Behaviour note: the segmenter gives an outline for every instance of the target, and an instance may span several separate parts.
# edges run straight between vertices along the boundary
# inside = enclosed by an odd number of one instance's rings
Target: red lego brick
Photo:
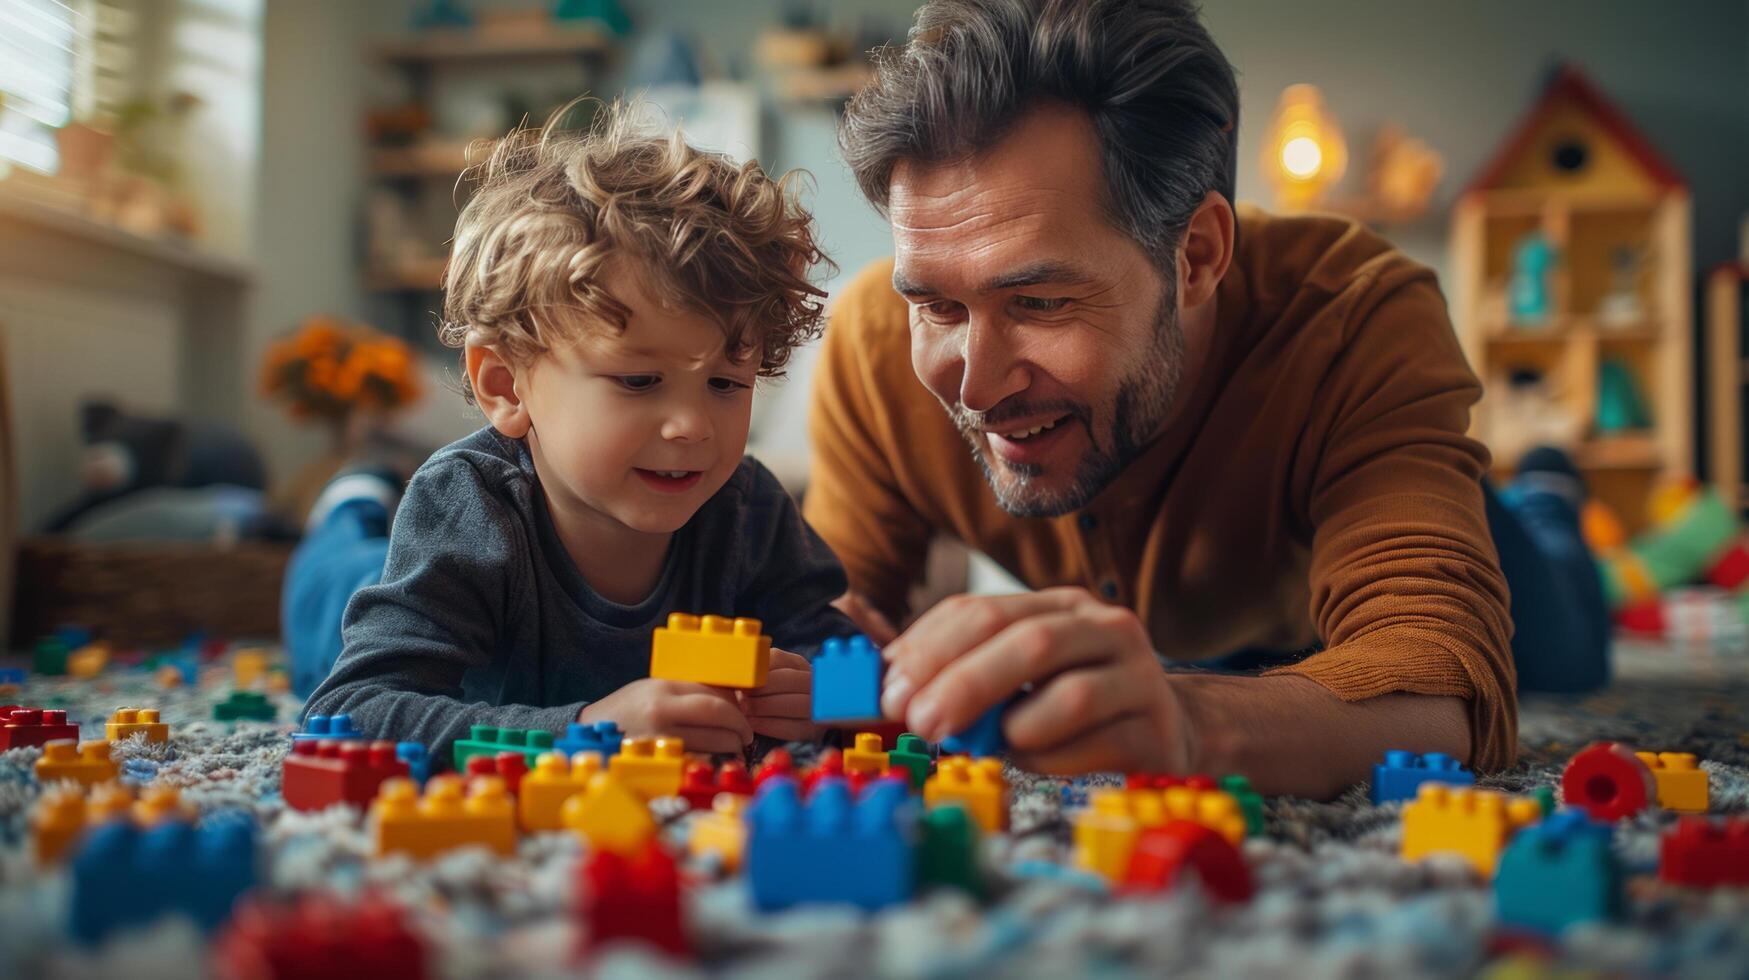
[[[751,797],[755,789],[753,778],[740,761],[732,760],[724,763],[720,770],[713,772],[710,764],[702,761],[690,763],[684,773],[679,795],[687,800],[693,810],[710,809],[716,796],[722,792]]]
[[[1171,820],[1163,825],[1144,829],[1136,840],[1124,879],[1124,890],[1132,892],[1154,892],[1172,889],[1185,875],[1195,875],[1207,893],[1220,903],[1238,903],[1249,901],[1254,892],[1254,884],[1248,865],[1236,847],[1214,830],[1187,820]]]
[[[1655,780],[1651,770],[1629,749],[1616,743],[1598,742],[1585,748],[1570,760],[1563,773],[1561,786],[1563,802],[1583,809],[1595,820],[1611,822],[1636,814],[1656,803],[1658,798]]]
[[[764,784],[766,780],[775,777],[793,777],[795,773],[792,756],[787,750],[779,748],[768,753],[754,773],[754,784],[756,788]]]
[[[1740,538],[1716,559],[1712,567],[1707,573],[1708,582],[1723,589],[1735,591],[1749,579],[1749,540]]]
[[[51,740],[79,740],[79,726],[75,723],[67,723],[65,710],[29,708],[18,706],[0,706],[0,751],[21,747],[40,746]]]
[[[342,802],[365,809],[375,797],[381,784],[392,777],[409,777],[409,764],[397,757],[395,742],[365,742],[361,740],[313,741],[306,740],[294,743],[282,769],[282,797],[290,808],[305,811],[317,811]]]
[[[1749,886],[1749,818],[1737,818],[1715,821],[1699,816],[1683,818],[1661,838],[1659,877],[1666,882],[1693,887]]]
[[[593,849],[579,868],[579,907],[584,928],[579,953],[585,955],[615,941],[641,941],[670,954],[685,957],[690,952],[682,916],[680,885],[676,863],[655,839],[629,857],[606,849]]]
[[[470,779],[476,776],[498,776],[504,779],[507,790],[513,795],[518,794],[523,776],[529,772],[527,758],[524,753],[506,751],[492,756],[482,755],[475,755],[468,758],[466,772]]]
[[[836,749],[826,749],[821,754],[815,766],[806,773],[802,780],[801,786],[804,797],[810,795],[816,786],[823,780],[829,778],[844,779],[848,784],[853,797],[860,796],[863,789],[879,778],[879,774],[864,772],[846,772],[842,753]]]
[[[378,898],[368,898],[357,904],[342,904],[315,894],[294,905],[279,905],[249,899],[240,904],[228,928],[213,944],[211,971],[223,980],[329,980],[344,976],[369,977],[373,980],[423,980],[428,974],[425,941],[411,929],[402,911]]]
[[[1180,776],[1164,774],[1128,773],[1125,777],[1125,789],[1140,789],[1161,790],[1181,786],[1200,791],[1214,790],[1219,788],[1217,782],[1210,777],[1203,775]]]

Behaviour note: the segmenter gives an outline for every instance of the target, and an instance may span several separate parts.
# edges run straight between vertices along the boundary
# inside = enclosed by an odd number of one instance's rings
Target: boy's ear
[[[490,347],[468,344],[465,349],[466,368],[475,399],[487,419],[499,433],[510,438],[523,438],[528,432],[531,425],[527,407],[517,390],[517,377],[510,363]]]

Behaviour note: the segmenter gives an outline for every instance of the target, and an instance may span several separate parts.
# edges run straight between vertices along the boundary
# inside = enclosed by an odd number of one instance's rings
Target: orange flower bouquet
[[[415,401],[421,395],[415,356],[405,343],[362,324],[351,324],[332,316],[312,316],[295,331],[271,344],[264,356],[261,387],[265,396],[284,400],[294,418],[327,422],[340,434],[352,428],[355,420],[384,414]]]

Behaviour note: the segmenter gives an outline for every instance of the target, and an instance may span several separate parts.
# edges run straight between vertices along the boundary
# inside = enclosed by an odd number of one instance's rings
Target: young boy
[[[359,590],[345,610],[340,659],[306,704],[308,713],[350,712],[361,729],[378,737],[426,742],[439,755],[474,724],[561,731],[567,722],[615,721],[630,734],[677,734],[692,751],[739,752],[758,734],[786,740],[812,737],[808,655],[825,639],[855,629],[830,603],[847,589],[844,572],[772,475],[744,453],[756,379],[780,374],[793,348],[820,333],[823,295],[805,276],[822,257],[789,180],[634,129],[626,108],[613,106],[585,138],[546,130],[512,134],[484,165],[479,188],[459,216],[447,276],[442,340],[463,350],[466,394],[490,425],[437,452],[413,476],[397,511],[380,583]],[[648,677],[652,633],[672,611],[757,617],[773,640],[768,683],[744,693]]]

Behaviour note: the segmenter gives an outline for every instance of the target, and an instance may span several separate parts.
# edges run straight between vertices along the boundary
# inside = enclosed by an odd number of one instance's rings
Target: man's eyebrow
[[[909,278],[900,272],[895,271],[892,278],[892,285],[894,290],[901,295],[911,297],[930,295],[937,291],[923,283]]]
[[[1091,281],[1094,276],[1078,267],[1065,262],[1042,261],[997,276],[985,282],[979,289],[979,293],[989,293],[1007,289],[1043,284],[1073,284]],[[895,270],[892,280],[893,289],[902,296],[913,297],[935,295],[940,290]]]

